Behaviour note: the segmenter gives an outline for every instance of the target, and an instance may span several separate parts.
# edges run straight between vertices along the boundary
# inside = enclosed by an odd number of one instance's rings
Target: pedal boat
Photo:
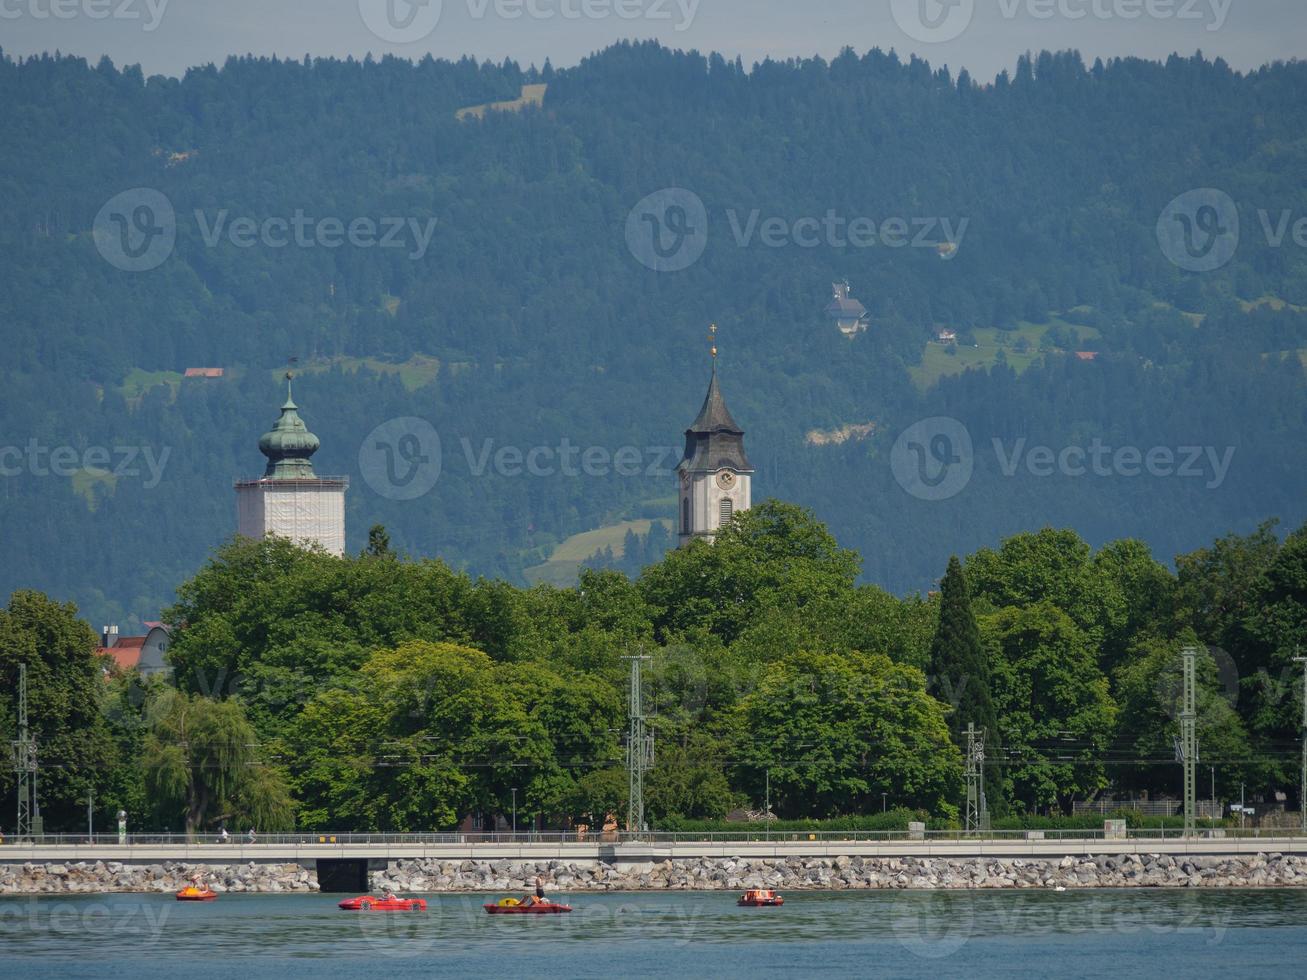
[[[386,899],[368,895],[345,900],[338,903],[338,907],[343,910],[369,912],[424,911],[428,908],[425,899],[411,898],[404,898]]]
[[[519,898],[502,898],[497,903],[487,903],[483,907],[488,914],[495,915],[521,915],[526,914],[537,915],[571,913],[572,907],[568,905],[538,900],[530,904],[523,903]]]

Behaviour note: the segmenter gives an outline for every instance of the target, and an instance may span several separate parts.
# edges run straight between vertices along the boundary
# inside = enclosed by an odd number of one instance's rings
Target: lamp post
[[[513,787],[511,791],[512,793],[512,832],[515,838],[516,832],[516,798],[517,788]]]
[[[887,793],[882,791],[882,813],[887,813]]]

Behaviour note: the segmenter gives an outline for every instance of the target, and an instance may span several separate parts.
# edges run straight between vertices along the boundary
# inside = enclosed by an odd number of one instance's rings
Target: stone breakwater
[[[298,864],[264,864],[216,865],[176,862],[157,864],[128,864],[116,862],[81,862],[64,864],[38,863],[0,865],[0,894],[46,894],[125,892],[175,892],[189,884],[192,876],[198,873],[215,892],[243,892],[266,893],[291,892],[317,892],[319,886],[315,872]]]
[[[693,858],[617,866],[597,861],[445,861],[434,859],[392,861],[369,877],[374,892],[389,887],[408,893],[522,893],[530,890],[539,875],[552,893],[665,890],[739,890],[758,887],[784,891],[829,890],[1033,889],[1042,888],[1088,889],[1138,887],[1185,888],[1307,887],[1307,857],[1269,853],[1243,856],[1113,855],[1055,858]],[[258,863],[219,865],[178,862],[146,864],[85,862],[0,864],[0,894],[53,894],[117,892],[168,893],[181,889],[197,872],[218,893],[306,893],[320,890],[316,870],[299,864]]]
[[[372,874],[373,887],[415,892],[519,892],[531,889],[536,875],[545,879],[551,892],[674,890],[733,890],[768,888],[785,891],[817,890],[1063,888],[1072,889],[1140,887],[1307,887],[1307,858],[1270,853],[1236,857],[1149,855],[1109,855],[1055,859],[999,858],[848,858],[688,859],[619,867],[596,862],[541,861],[537,862],[416,860],[392,862],[386,871]]]

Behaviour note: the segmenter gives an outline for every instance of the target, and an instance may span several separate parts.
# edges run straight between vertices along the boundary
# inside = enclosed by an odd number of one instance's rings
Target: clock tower
[[[678,519],[678,543],[683,548],[696,539],[714,540],[717,530],[735,514],[751,507],[751,479],[754,472],[744,451],[744,432],[731,416],[721,392],[716,368],[715,324],[711,329],[713,367],[708,391],[698,416],[687,430],[684,456],[677,469],[679,510]]]

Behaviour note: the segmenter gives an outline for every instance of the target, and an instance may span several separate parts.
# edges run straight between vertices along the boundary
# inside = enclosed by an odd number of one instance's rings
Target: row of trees
[[[779,818],[822,818],[874,813],[887,804],[957,818],[966,726],[987,732],[989,800],[999,811],[1054,813],[1108,788],[1173,793],[1180,775],[1169,754],[1178,718],[1180,646],[1205,641],[1198,737],[1222,793],[1245,781],[1252,792],[1296,791],[1294,646],[1307,638],[1307,527],[1280,539],[1271,525],[1181,557],[1173,574],[1133,540],[1092,551],[1073,531],[1045,529],[950,562],[936,595],[900,599],[857,581],[860,561],[804,510],[771,500],[737,516],[716,541],[670,552],[634,580],[612,570],[586,570],[578,587],[521,589],[396,555],[379,527],[364,554],[338,558],[278,541],[233,541],[178,592],[170,680],[116,675],[93,655],[94,637],[72,609],[33,593],[17,592],[0,618],[0,731],[11,738],[16,665],[29,663],[33,723],[42,738],[42,806],[51,827],[76,828],[89,790],[108,812],[121,806],[151,826],[194,829],[249,823],[265,828],[428,830],[517,810],[522,822],[600,819],[625,807],[624,744],[627,652],[652,654],[645,695],[658,745],[646,801],[654,822],[721,817],[738,807],[760,810],[768,796]]]

